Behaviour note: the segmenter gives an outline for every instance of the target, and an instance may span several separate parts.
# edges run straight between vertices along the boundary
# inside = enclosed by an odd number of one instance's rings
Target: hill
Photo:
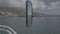
[[[0,8],[0,16],[18,16],[23,17],[27,14],[26,13],[25,9],[15,8],[9,7],[11,8],[1,7]],[[35,12],[33,12],[33,17],[35,17],[46,16],[46,14],[42,14]]]

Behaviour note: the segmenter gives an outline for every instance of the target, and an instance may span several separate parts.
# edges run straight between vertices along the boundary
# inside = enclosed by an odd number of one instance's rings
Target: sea
[[[26,27],[26,17],[0,17],[0,34],[14,34],[12,33],[19,34],[60,34],[60,16],[49,16],[45,17],[33,17],[32,20],[32,25],[30,27]],[[15,32],[11,31],[12,28]],[[9,28],[10,26],[10,30]]]

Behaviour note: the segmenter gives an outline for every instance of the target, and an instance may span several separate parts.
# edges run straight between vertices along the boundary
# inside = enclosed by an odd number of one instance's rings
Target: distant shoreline
[[[5,17],[14,16],[25,17],[26,15],[25,9],[21,9],[19,8],[20,9],[9,7],[11,8],[5,8],[7,7],[3,8],[1,6],[0,11],[0,16]],[[41,13],[38,13],[33,11],[33,16],[31,17],[44,17],[49,16],[47,17],[52,16],[60,16],[60,15],[49,15]]]

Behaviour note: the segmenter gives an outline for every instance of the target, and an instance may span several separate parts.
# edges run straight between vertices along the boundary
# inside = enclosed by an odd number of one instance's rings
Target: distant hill
[[[15,8],[10,7],[8,8],[4,7],[0,7],[0,16],[22,16],[22,17],[26,15],[26,13],[25,9]],[[33,12],[33,17],[37,17],[44,16],[48,16],[46,14],[42,14],[35,12]]]

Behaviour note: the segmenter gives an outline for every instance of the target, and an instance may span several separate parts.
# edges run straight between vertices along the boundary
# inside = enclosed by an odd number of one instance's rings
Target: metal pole
[[[30,27],[32,24],[32,14],[33,10],[31,1],[27,0],[26,1],[26,27]]]

